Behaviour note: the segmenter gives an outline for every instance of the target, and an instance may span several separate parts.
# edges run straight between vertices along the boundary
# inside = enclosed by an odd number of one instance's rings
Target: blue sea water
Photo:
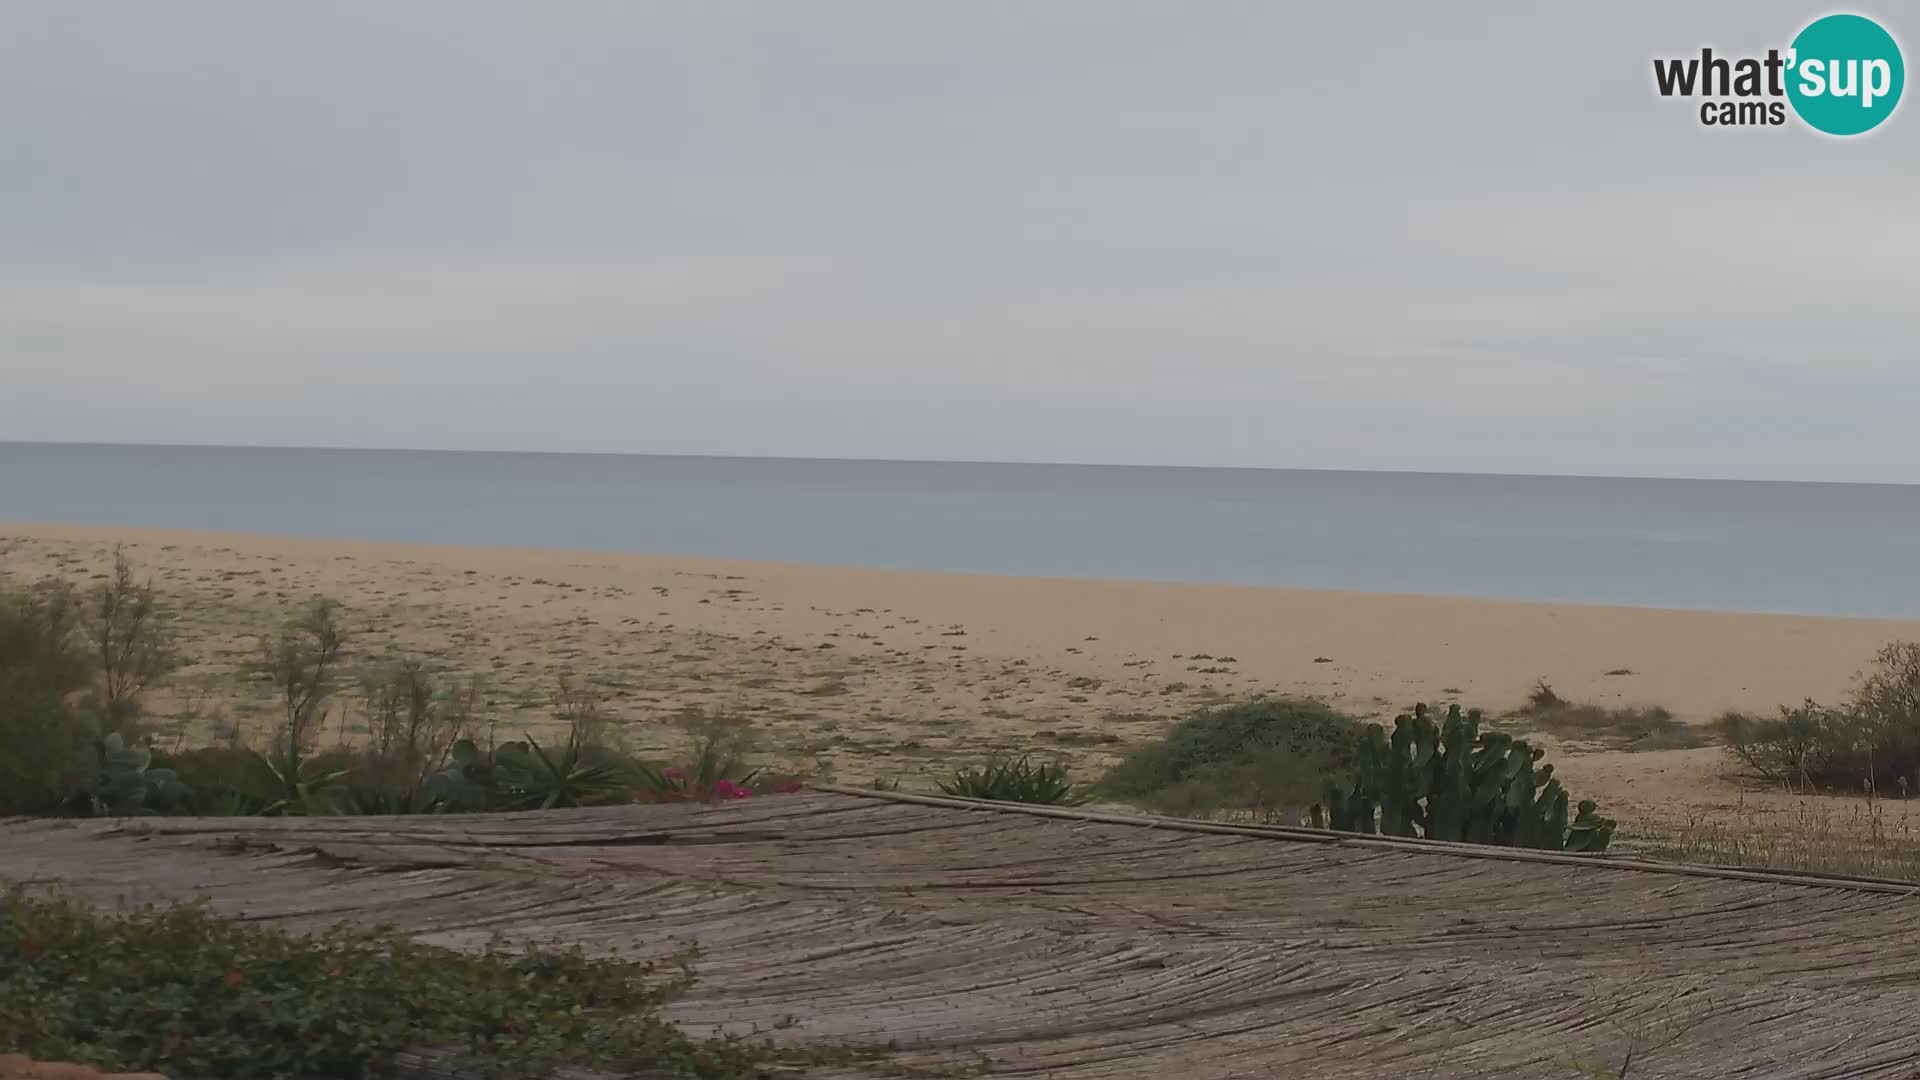
[[[435,543],[657,553],[921,570],[1249,584],[1743,611],[1920,618],[1920,486],[1323,471],[653,456],[0,443],[0,521],[105,524]]]

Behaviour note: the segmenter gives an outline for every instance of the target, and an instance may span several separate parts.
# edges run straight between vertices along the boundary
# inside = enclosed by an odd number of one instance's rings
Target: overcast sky
[[[1827,140],[1798,127],[1706,130],[1690,104],[1655,97],[1649,59],[1715,49],[1763,53],[1826,8],[1802,4],[1305,4],[1197,2],[639,2],[86,3],[11,4],[0,41],[0,439],[573,450],[1920,481],[1920,101],[1865,139]],[[1889,5],[1878,12],[1914,57],[1920,10]]]

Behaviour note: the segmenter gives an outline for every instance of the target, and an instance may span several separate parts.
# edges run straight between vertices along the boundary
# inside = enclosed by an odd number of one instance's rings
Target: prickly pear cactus
[[[191,794],[171,769],[151,768],[152,751],[143,744],[126,742],[116,731],[101,737],[96,744],[98,769],[94,782],[85,791],[87,810],[96,815],[127,816],[172,810],[184,805]]]
[[[1370,725],[1357,750],[1354,780],[1347,786],[1328,784],[1321,806],[1313,807],[1313,822],[1346,831],[1590,853],[1605,851],[1616,823],[1600,816],[1593,800],[1580,802],[1577,815],[1568,822],[1568,795],[1548,764],[1539,764],[1545,752],[1505,733],[1481,730],[1482,713],[1449,706],[1444,721],[1436,723],[1424,703],[1395,719],[1391,737],[1378,725]]]

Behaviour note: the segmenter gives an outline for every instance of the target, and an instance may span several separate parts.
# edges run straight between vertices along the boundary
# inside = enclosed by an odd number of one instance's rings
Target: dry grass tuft
[[[1576,703],[1560,697],[1543,679],[1536,683],[1525,706],[1512,716],[1530,728],[1566,739],[1600,743],[1612,749],[1637,750],[1691,749],[1709,744],[1709,733],[1680,721],[1662,706],[1608,707],[1587,703]]]
[[[1741,803],[1729,812],[1712,816],[1694,815],[1682,828],[1623,835],[1616,848],[1678,861],[1920,882],[1920,825],[1901,800],[1806,796],[1783,805]]]

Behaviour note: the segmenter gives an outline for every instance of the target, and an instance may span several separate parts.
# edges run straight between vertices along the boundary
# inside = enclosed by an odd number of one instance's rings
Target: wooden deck
[[[0,821],[0,877],[59,887],[96,902],[206,896],[218,911],[305,928],[346,920],[395,923],[426,940],[463,948],[496,934],[664,954],[698,942],[700,983],[673,1011],[686,1023],[763,1031],[780,1040],[899,1042],[901,1065],[992,1060],[993,1075],[1059,1078],[1332,1078],[1575,1077],[1574,1060],[1616,1068],[1632,1052],[1631,1080],[1660,1077],[1920,1077],[1920,901],[1907,886],[1742,872],[1700,873],[1279,829],[1228,828],[837,789],[715,806],[640,807],[477,817]]]

